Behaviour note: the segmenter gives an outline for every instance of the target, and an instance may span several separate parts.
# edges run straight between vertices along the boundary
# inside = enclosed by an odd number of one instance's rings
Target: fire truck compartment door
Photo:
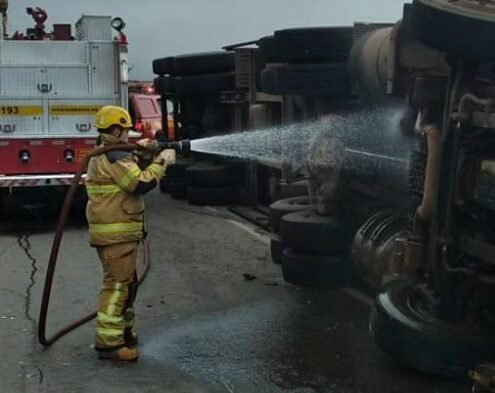
[[[96,130],[94,125],[95,115],[100,108],[106,105],[118,105],[118,98],[116,96],[111,98],[93,99],[77,99],[49,100],[48,111],[48,129],[50,135],[67,136],[73,136],[96,135]]]
[[[0,99],[0,138],[39,135],[43,134],[43,118],[44,108],[42,100],[28,100],[18,99],[14,100],[4,99]]]

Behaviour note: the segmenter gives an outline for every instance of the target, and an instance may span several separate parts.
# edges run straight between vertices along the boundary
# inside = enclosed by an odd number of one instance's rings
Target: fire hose
[[[75,196],[83,175],[86,171],[91,158],[116,150],[125,151],[135,151],[143,148],[135,144],[120,144],[118,145],[98,147],[88,154],[84,159],[82,164],[74,176],[67,192],[61,212],[58,219],[53,240],[45,278],[38,322],[38,340],[41,345],[48,347],[67,334],[90,321],[96,317],[96,312],[93,312],[77,320],[62,328],[49,337],[46,336],[46,331],[47,319],[51,293],[55,271],[57,265],[59,252],[64,230]],[[179,152],[188,152],[190,149],[190,141],[179,141],[177,142],[158,142],[155,148],[159,151],[169,148],[174,149]],[[138,272],[138,286],[142,283],[148,273],[150,264],[149,255],[149,246],[147,242],[143,240],[143,267],[141,272]]]

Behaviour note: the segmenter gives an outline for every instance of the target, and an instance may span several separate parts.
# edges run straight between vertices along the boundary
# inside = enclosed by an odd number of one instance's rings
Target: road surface
[[[0,348],[2,352],[0,367],[0,392],[114,393],[139,392],[196,393],[209,392],[238,393],[288,392],[295,393],[458,393],[470,391],[467,384],[444,382],[418,375],[397,365],[378,350],[367,335],[368,316],[372,298],[358,291],[302,289],[283,283],[279,267],[270,262],[267,233],[229,214],[226,209],[194,207],[154,192],[148,198],[152,268],[138,295],[137,310],[140,339],[140,361],[132,364],[119,364],[98,360],[92,346],[95,323],[90,323],[64,338],[47,350],[37,344],[35,334],[43,280],[52,237],[53,222],[42,214],[37,218],[31,213],[11,212],[15,218],[2,220],[0,231]],[[65,233],[49,317],[49,332],[94,309],[101,273],[96,253],[87,245],[85,223],[74,221]],[[257,278],[249,282],[242,276],[247,273]]]

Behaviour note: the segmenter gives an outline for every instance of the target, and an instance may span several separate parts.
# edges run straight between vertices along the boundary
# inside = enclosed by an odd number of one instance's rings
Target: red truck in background
[[[153,82],[149,81],[143,81],[131,80],[128,87],[129,91],[129,111],[137,132],[141,133],[144,137],[154,139],[162,130],[166,130],[167,134],[161,136],[171,140],[175,139],[174,120],[172,112],[167,114],[167,119],[168,127],[163,127],[162,122],[162,108],[167,107],[162,105],[161,96],[155,92],[155,88]]]
[[[159,95],[154,94],[154,89],[151,84],[137,92],[133,85],[129,86],[129,111],[135,126],[136,131],[143,135],[143,137],[148,138],[155,139],[162,130],[162,113],[160,99],[161,99]],[[175,140],[175,138],[173,115],[168,114],[168,133],[165,137],[170,140]]]

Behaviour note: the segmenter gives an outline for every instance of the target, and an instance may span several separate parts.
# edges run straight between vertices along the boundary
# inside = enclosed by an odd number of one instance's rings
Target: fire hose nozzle
[[[189,140],[182,140],[180,141],[174,141],[158,142],[157,147],[158,147],[158,151],[162,151],[166,149],[173,149],[179,154],[186,154],[190,152],[191,150],[191,141]]]

